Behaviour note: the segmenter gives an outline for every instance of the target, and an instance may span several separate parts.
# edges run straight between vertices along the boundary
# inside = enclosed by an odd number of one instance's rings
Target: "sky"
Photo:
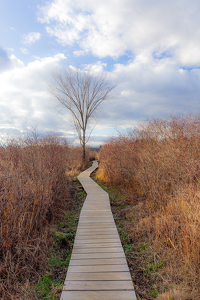
[[[200,1],[194,0],[103,0],[99,1],[95,0],[0,0],[0,133],[1,137],[20,134],[24,134],[32,128],[36,128],[44,134],[57,133],[61,136],[65,136],[76,145],[78,140],[68,111],[58,109],[56,101],[50,93],[48,88],[53,82],[53,74],[62,70],[62,68],[78,67],[82,70],[92,70],[95,75],[105,74],[110,81],[119,83],[109,100],[102,103],[97,115],[91,121],[91,127],[96,124],[89,142],[89,146],[98,146],[107,140],[109,136],[114,136],[124,132],[129,128],[134,128],[139,122],[154,118],[165,118],[171,115],[200,112]]]

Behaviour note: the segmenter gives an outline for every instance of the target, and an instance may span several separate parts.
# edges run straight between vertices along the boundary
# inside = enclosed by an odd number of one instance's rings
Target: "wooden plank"
[[[82,217],[80,221],[80,224],[93,224],[102,223],[111,224],[115,224],[113,219],[109,217],[110,218],[103,218],[99,217],[101,218],[97,218],[93,217],[95,218],[89,217],[91,218],[86,217]]]
[[[94,237],[100,238],[99,237],[103,238],[102,237],[110,236],[108,237],[114,237],[112,236],[116,237],[117,233],[117,231],[115,230],[108,230],[110,229],[107,230],[102,232],[101,230],[91,231],[93,232],[86,230],[88,231],[84,231],[80,232],[78,231],[76,234],[76,238],[80,239],[82,238],[89,237],[93,238]]]
[[[104,265],[86,266],[74,266],[70,264],[68,268],[68,272],[102,272],[125,272],[129,271],[127,264],[125,265]]]
[[[103,221],[103,222],[107,221],[107,222],[111,221],[114,222],[112,215],[110,213],[110,216],[100,215],[102,214],[98,215],[93,214],[93,215],[90,216],[86,215],[80,215],[81,219],[81,222],[86,221],[90,221],[91,223],[91,221],[95,223],[98,221]]]
[[[119,237],[115,237],[117,238],[107,239],[99,239],[101,238],[97,239],[93,238],[94,239],[80,240],[81,239],[75,240],[74,245],[87,244],[91,244],[91,246],[97,244],[98,244],[99,247],[101,245],[99,244],[114,243],[120,243],[120,241]]]
[[[63,289],[63,291],[76,290],[76,291],[80,290],[81,291],[88,290],[92,291],[93,290],[97,291],[98,290],[108,290],[106,291],[113,290],[117,290],[115,291],[122,290],[133,290],[133,284],[131,280],[126,281],[118,280],[120,281],[105,280],[101,281],[93,280],[74,280],[70,281],[65,281]]]
[[[97,201],[86,201],[84,205],[83,204],[84,209],[95,210],[99,208],[106,209],[104,208],[109,209],[110,209],[110,205],[109,201],[106,200],[104,205],[102,202],[98,203]]]
[[[109,213],[109,217],[110,215],[112,219],[113,217],[113,216],[110,209],[110,212],[109,209],[104,209],[106,208],[102,209],[96,210],[91,211],[93,210],[83,208],[80,214],[81,217],[84,213],[88,212],[89,213],[98,214],[99,211],[99,217],[101,213],[102,217],[104,215],[104,211],[106,213]]]
[[[78,225],[78,227],[97,227],[95,228],[102,227],[115,227],[115,225],[114,220],[101,220],[103,219],[97,220],[94,222],[94,220],[87,220],[81,219],[81,220]]]
[[[111,211],[107,210],[83,210],[80,215],[81,217],[83,216],[102,217],[111,217],[112,219],[112,215]]]
[[[77,234],[76,237],[80,240],[78,241],[82,240],[86,240],[93,239],[91,240],[96,239],[94,240],[99,239],[114,239],[116,238],[116,234],[92,234],[94,235],[88,234]]]
[[[93,272],[88,273],[86,272],[68,272],[66,280],[72,281],[73,280],[108,280],[108,281],[112,279],[112,281],[117,280],[131,280],[131,277],[129,272],[101,272],[103,273]]]
[[[69,266],[85,266],[102,265],[126,265],[127,263],[125,258],[103,258],[101,259],[84,259],[80,260],[74,259],[76,260],[72,259],[71,258]]]
[[[116,227],[114,222],[109,222],[111,223],[105,222],[97,223],[91,222],[85,223],[87,222],[80,222],[78,225],[78,226],[77,230],[81,228],[116,228]]]
[[[89,243],[85,244],[80,243],[78,244],[79,243],[74,244],[74,249],[80,249],[78,248],[85,249],[93,249],[100,248],[98,249],[110,248],[117,247],[115,248],[121,247],[122,249],[121,242],[120,243],[119,241],[114,243],[108,242],[109,243],[104,243],[98,244],[100,243],[94,244],[95,243],[91,244],[87,244]]]
[[[80,230],[91,230],[91,232],[95,230],[104,230],[104,232],[107,228],[109,230],[113,229],[111,230],[116,230],[116,228],[114,224],[110,224],[106,226],[102,226],[106,224],[102,223],[100,224],[88,224],[84,225],[82,224],[78,226],[77,231],[78,232]]]
[[[103,228],[88,228],[90,229],[85,228],[81,228],[77,229],[76,234],[77,237],[77,234],[91,234],[89,235],[100,234],[108,233],[110,234],[111,232],[115,234],[118,234],[117,229],[112,227],[110,228],[105,227]]]
[[[77,229],[76,236],[80,236],[78,238],[82,235],[83,236],[91,235],[94,236],[95,234],[98,235],[111,235],[118,236],[118,232],[115,227],[110,227],[106,228],[106,227],[101,228],[97,227],[93,227],[91,228],[81,228]]]
[[[87,205],[89,206],[84,206],[84,211],[96,212],[101,211],[106,212],[104,211],[109,212],[110,212],[110,207],[107,205],[95,206]]]
[[[73,251],[71,258],[72,259],[78,259],[76,260],[85,259],[92,259],[109,258],[121,258],[125,257],[125,255],[123,251],[119,251],[121,252],[109,253],[110,252],[106,253],[101,253],[103,252],[97,253],[92,253],[86,254],[74,253]]]
[[[73,254],[77,254],[80,253],[84,254],[101,253],[122,253],[120,252],[124,253],[123,249],[121,248],[123,247],[114,247],[106,248],[108,247],[94,248],[90,248],[92,247],[87,248],[79,247],[80,248],[74,247],[73,252]]]
[[[61,296],[61,300],[137,300],[136,296],[134,291],[89,291],[70,291],[66,292],[63,292]]]
[[[109,199],[101,199],[103,198],[96,200],[98,199],[92,200],[88,200],[88,196],[86,199],[86,200],[83,205],[84,208],[88,206],[96,206],[94,207],[99,206],[105,206],[110,208],[110,203]]]
[[[82,232],[78,231],[76,234],[76,238],[81,239],[87,237],[93,238],[95,237],[100,238],[100,237],[102,238],[107,236],[112,237],[116,237],[117,233],[117,232],[118,231],[109,229],[107,230],[102,232],[101,230],[91,231],[80,231]]]

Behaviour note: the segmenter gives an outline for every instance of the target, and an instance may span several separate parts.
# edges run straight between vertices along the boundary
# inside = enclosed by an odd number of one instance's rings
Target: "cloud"
[[[124,128],[136,126],[137,122],[156,117],[167,117],[171,114],[180,114],[189,112],[194,113],[200,110],[199,93],[200,95],[200,69],[186,70],[180,69],[180,67],[173,63],[167,58],[161,60],[155,59],[148,55],[138,55],[132,61],[125,65],[121,64],[115,64],[113,71],[107,74],[115,81],[119,82],[112,99],[102,103],[101,110],[99,114],[100,120],[98,128],[104,128],[106,132],[110,128],[120,127]],[[96,66],[91,64],[94,70],[99,68],[101,62],[97,62]]]
[[[105,63],[100,62],[102,61],[98,61],[94,64],[84,64],[83,67],[85,71],[89,71],[93,73],[94,74],[102,74],[104,70],[104,68],[108,65]]]
[[[180,64],[191,66],[200,65],[200,19],[199,17],[200,3],[195,0],[187,1],[159,1],[154,0],[150,2],[147,0],[142,1],[130,0],[113,0],[109,1],[105,0],[99,1],[86,0],[80,1],[76,0],[72,1],[68,0],[54,0],[40,7],[38,20],[42,23],[47,24],[46,28],[48,33],[52,36],[57,37],[57,41],[64,46],[78,44],[80,48],[75,50],[76,55],[90,53],[100,58],[110,56],[116,59],[130,50],[133,56],[147,52],[151,55],[158,53],[161,58],[163,53],[169,53],[173,60]]]
[[[52,36],[56,37],[58,42],[64,46],[71,45],[75,57],[87,55],[92,55],[92,59],[96,58],[97,62],[90,65],[82,65],[85,70],[91,69],[95,72],[105,72],[106,66],[103,58],[112,57],[114,60],[113,67],[109,75],[114,81],[121,82],[116,90],[115,97],[112,102],[106,102],[102,105],[104,113],[101,114],[101,126],[106,128],[120,126],[124,128],[136,125],[137,121],[153,117],[164,117],[174,113],[194,112],[199,111],[200,107],[198,99],[200,91],[200,46],[200,22],[199,15],[200,3],[194,0],[189,1],[160,1],[114,0],[109,1],[105,0],[99,1],[85,0],[81,1],[59,0],[54,0],[40,7],[38,20],[45,25],[48,33]],[[121,56],[129,54],[128,60],[124,65]]]
[[[0,73],[11,70],[11,69],[21,67],[23,66],[23,63],[14,56],[15,55],[8,56],[7,51],[0,47]]]
[[[29,51],[25,48],[20,48],[21,52],[24,54],[28,55],[29,53]]]
[[[116,135],[118,130],[136,126],[139,121],[154,117],[166,117],[173,113],[195,112],[200,110],[199,96],[200,92],[200,69],[184,69],[176,63],[166,54],[161,60],[155,57],[161,54],[157,54],[153,56],[147,52],[138,54],[126,64],[119,63],[115,63],[112,71],[109,72],[105,71],[106,64],[98,59],[96,63],[81,66],[85,70],[92,70],[95,74],[104,73],[108,75],[108,79],[119,82],[112,99],[108,101],[103,102],[97,114],[100,120],[92,133],[91,142],[88,144],[96,145],[102,143],[110,135]],[[52,57],[36,58],[26,66],[18,59],[14,55],[8,56],[6,52],[2,49],[2,57],[7,64],[0,76],[1,87],[0,92],[0,128],[26,132],[30,126],[36,126],[44,132],[60,132],[76,142],[76,132],[73,126],[69,121],[71,118],[70,114],[64,109],[61,115],[57,110],[57,103],[48,92],[47,88],[52,79],[52,75],[55,70],[60,71],[62,64],[68,62],[66,57],[62,52]],[[96,121],[94,118],[91,124],[91,128]]]
[[[60,53],[52,57],[37,58],[26,66],[18,59],[14,55],[10,57],[6,56],[11,63],[9,69],[4,70],[0,75],[1,88],[0,91],[0,127],[4,131],[0,130],[1,135],[16,135],[21,132],[26,133],[29,128],[38,126],[38,129],[44,133],[54,132],[58,132],[67,137],[72,143],[78,143],[77,135],[73,126],[70,122],[71,116],[68,111],[63,110],[61,115],[57,109],[57,103],[49,93],[48,90],[48,85],[52,80],[52,76],[53,72],[61,70],[61,64],[67,59],[64,54]],[[91,139],[90,145],[98,145],[104,141],[107,136],[108,135],[98,134],[96,138],[94,135]],[[84,66],[98,73],[101,71],[103,66],[99,61],[95,66]],[[110,118],[110,122],[115,126],[113,120]]]
[[[15,50],[12,48],[6,48],[7,51],[9,51],[13,52]]]
[[[11,64],[11,62],[6,51],[2,48],[0,48],[0,72],[4,71],[4,70],[9,68]]]
[[[25,130],[26,131],[28,126],[36,126],[37,125],[44,130],[59,130],[67,128],[63,120],[63,116],[58,114],[55,108],[56,104],[52,98],[48,91],[48,85],[52,79],[53,72],[61,68],[60,63],[67,58],[62,54],[58,54],[53,57],[47,57],[35,60],[26,66],[12,55],[9,59],[12,63],[12,67],[8,70],[5,71],[0,74],[1,89],[0,90],[0,108],[1,106],[0,115],[1,115],[0,122],[0,128],[14,128],[20,131]],[[67,127],[71,128],[71,125]]]
[[[36,42],[37,41],[41,38],[41,34],[38,32],[31,32],[29,33],[24,35],[23,38],[23,44],[25,44],[29,45]]]

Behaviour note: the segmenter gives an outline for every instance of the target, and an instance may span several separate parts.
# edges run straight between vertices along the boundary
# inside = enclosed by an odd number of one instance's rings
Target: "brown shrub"
[[[69,151],[68,154],[66,168],[66,174],[69,176],[73,176],[82,171],[88,167],[88,162],[94,159],[93,152],[92,154],[89,147],[86,147],[85,152],[85,161],[83,161],[82,156],[82,147],[78,146],[74,146],[73,148],[72,146],[67,150]]]
[[[125,196],[131,200],[133,194],[137,194],[140,202],[143,198],[146,204],[140,208],[145,207],[145,218],[141,212],[141,217],[139,223],[132,223],[135,238],[140,239],[142,235],[147,237],[153,246],[155,251],[166,261],[166,269],[165,267],[166,278],[170,277],[169,284],[183,282],[191,293],[193,289],[200,293],[200,276],[199,272],[200,260],[200,220],[199,216],[200,198],[200,188],[199,184],[200,176],[200,140],[199,115],[194,116],[189,115],[180,117],[172,117],[167,120],[157,119],[143,123],[136,129],[128,132],[126,136],[121,136],[111,140],[100,149],[100,163],[97,177],[120,190]]]
[[[70,204],[69,192],[70,186],[69,179],[66,175],[66,167],[67,163],[73,165],[74,161],[77,168],[78,154],[76,159],[72,155],[72,151],[66,142],[55,136],[47,136],[43,138],[34,135],[23,140],[9,142],[7,146],[0,147],[0,243],[0,274],[1,280],[0,295],[0,299],[17,299],[17,294],[20,289],[20,283],[27,279],[33,274],[40,274],[46,269],[49,231],[49,225],[62,216],[64,217],[64,212]]]

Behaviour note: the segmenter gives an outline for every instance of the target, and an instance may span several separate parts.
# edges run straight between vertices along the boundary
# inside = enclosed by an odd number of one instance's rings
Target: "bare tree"
[[[89,120],[94,114],[100,104],[107,99],[111,91],[114,89],[115,85],[109,82],[104,75],[98,76],[86,71],[82,71],[77,68],[73,71],[65,71],[58,73],[54,74],[54,85],[50,88],[50,92],[54,95],[62,106],[70,111],[73,117],[73,123],[75,127],[79,137],[80,143],[83,149],[83,160],[85,160],[85,147],[90,137],[91,131],[88,135],[88,124]]]

